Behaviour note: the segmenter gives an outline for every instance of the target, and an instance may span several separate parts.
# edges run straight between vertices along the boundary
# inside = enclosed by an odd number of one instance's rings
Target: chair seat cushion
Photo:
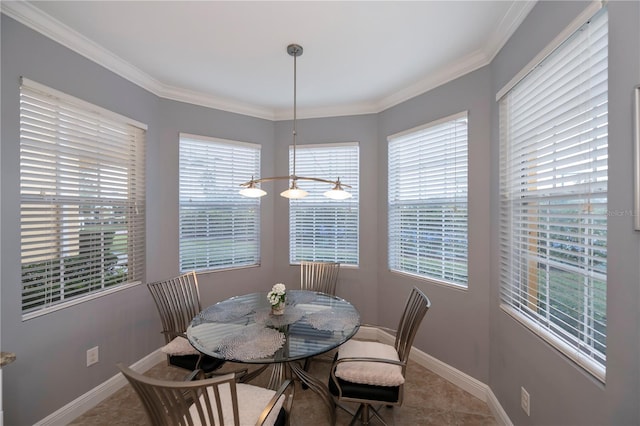
[[[240,426],[252,426],[256,424],[265,408],[276,392],[272,390],[251,385],[240,383],[236,384],[238,400],[239,414],[239,422]],[[220,385],[221,401],[223,408],[223,425],[233,425],[233,409],[231,399],[231,394],[229,384]],[[280,413],[285,397],[283,394],[276,403],[273,409],[263,424],[266,426],[273,426],[279,424]],[[189,411],[192,418],[196,424],[201,424],[196,422],[199,418],[196,406],[192,405]],[[215,397],[212,389],[208,389],[209,396],[213,411],[216,412],[216,406]],[[218,426],[217,417],[215,425]]]
[[[189,342],[187,339],[181,336],[178,336],[171,341],[160,349],[164,353],[171,355],[198,355],[199,353]]]
[[[401,366],[376,362],[345,362],[337,365],[335,372],[336,377],[350,382],[378,386],[398,386],[404,383],[405,379],[403,375]],[[393,346],[377,342],[349,340],[339,348],[337,359],[357,357],[363,357],[378,358],[396,361],[400,361],[397,352]]]

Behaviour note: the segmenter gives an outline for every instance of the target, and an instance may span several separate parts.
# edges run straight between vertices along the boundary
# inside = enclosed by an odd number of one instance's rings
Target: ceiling
[[[301,44],[305,52],[297,60],[297,109],[299,118],[374,113],[397,104],[489,63],[534,5],[535,1],[494,1],[286,1],[282,2],[260,1],[2,1],[2,12],[89,58],[159,96],[272,120],[291,119],[293,107],[293,59],[285,49],[289,43]]]

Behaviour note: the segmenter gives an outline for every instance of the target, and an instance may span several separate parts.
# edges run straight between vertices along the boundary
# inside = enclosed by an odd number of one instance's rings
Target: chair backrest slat
[[[332,295],[335,295],[340,264],[336,262],[323,262],[301,261],[301,289],[306,290],[317,291]]]
[[[430,300],[422,291],[414,286],[407,300],[403,314],[400,320],[396,335],[395,343],[395,347],[398,353],[399,359],[404,362],[408,361],[409,354],[416,334],[420,324],[430,306]]]

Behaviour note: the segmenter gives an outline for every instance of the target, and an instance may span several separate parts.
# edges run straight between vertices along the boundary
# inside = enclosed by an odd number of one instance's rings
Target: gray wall
[[[179,269],[178,260],[178,208],[179,132],[253,143],[261,144],[261,171],[264,176],[273,174],[273,152],[274,122],[167,100],[161,100],[159,109],[158,132],[158,148],[155,154],[150,153],[148,163],[148,216],[151,230],[147,233],[149,258],[153,260],[148,269],[148,280],[152,281],[177,274]],[[235,295],[256,291],[265,287],[265,283],[276,283],[271,279],[273,268],[273,197],[262,197],[261,202],[261,265],[257,267],[198,274],[202,302],[205,306]]]
[[[492,210],[490,352],[490,376],[489,385],[515,425],[561,424],[566,425],[640,425],[640,375],[640,272],[638,268],[640,256],[640,233],[634,232],[631,215],[610,215],[608,225],[607,355],[607,371],[606,386],[600,383],[501,311],[499,307],[498,194],[498,104],[492,101],[491,186]],[[632,211],[632,129],[631,112],[632,88],[640,82],[640,2],[608,2],[609,14],[609,210],[613,212]],[[586,2],[539,2],[491,64],[493,95],[499,90],[586,7]],[[520,408],[520,386],[527,388],[531,398],[531,416],[527,417]]]
[[[411,288],[415,285],[424,291],[432,301],[432,306],[417,334],[414,346],[485,383],[488,381],[489,351],[489,292],[490,276],[489,272],[490,208],[490,149],[491,77],[487,66],[381,113],[378,122],[379,147],[378,162],[378,205],[380,229],[378,236],[378,270],[379,290],[377,307],[381,323],[392,328],[397,327],[399,316]],[[469,123],[469,196],[469,281],[467,290],[389,271],[387,257],[387,137],[401,131],[434,121],[462,111],[468,111]]]
[[[19,79],[23,76],[129,117],[149,125],[148,139],[152,148],[157,137],[155,124],[158,99],[147,92],[6,17],[2,14],[2,79],[1,83],[2,127],[1,141],[2,157],[2,274],[1,278],[2,304],[2,350],[17,353],[17,361],[3,370],[3,390],[5,425],[32,424],[114,375],[116,362],[133,363],[153,351],[159,344],[157,319],[153,317],[155,307],[141,286],[100,298],[27,321],[21,322],[19,204]],[[86,349],[100,345],[100,363],[86,369]]]
[[[20,293],[19,174],[19,77],[23,76],[147,124],[147,281],[178,275],[177,236],[178,132],[184,132],[263,144],[262,171],[272,174],[274,126],[273,122],[160,99],[2,14],[2,79],[1,83],[2,119],[2,179],[1,328],[1,350],[17,353],[17,361],[3,369],[3,406],[6,425],[28,425],[44,418],[116,374],[116,362],[132,364],[154,351],[163,344],[156,310],[145,286],[138,286],[27,321],[21,322]],[[237,270],[199,275],[203,304],[209,304],[240,293],[255,291],[264,287],[264,282],[272,283],[273,257],[273,200],[269,197],[263,201],[262,230],[263,266]],[[86,350],[96,345],[100,346],[100,363],[86,368]]]
[[[350,300],[359,311],[364,321],[372,322],[377,320],[377,279],[376,275],[378,223],[377,204],[380,195],[375,184],[378,178],[377,161],[377,132],[375,115],[356,116],[298,120],[297,127],[297,144],[302,145],[322,143],[358,142],[360,153],[360,207],[359,252],[360,258],[358,267],[341,267],[337,295]],[[289,265],[288,214],[288,201],[276,195],[274,220],[276,276],[281,277],[284,283],[299,283],[299,267]],[[276,176],[288,175],[288,149],[292,142],[292,121],[276,122],[276,150],[275,154]],[[270,193],[276,194],[287,188],[285,182],[279,182],[279,187]]]
[[[434,304],[416,337],[416,347],[489,385],[514,424],[621,424],[640,424],[640,237],[633,231],[630,215],[609,219],[608,370],[606,386],[602,385],[500,311],[498,300],[497,194],[498,146],[496,92],[586,7],[578,2],[539,2],[492,64],[379,114],[298,121],[299,144],[359,141],[361,154],[360,267],[343,269],[337,294],[355,302],[365,321],[395,327],[409,290],[414,284],[426,291]],[[185,132],[262,144],[262,175],[287,175],[287,149],[291,141],[291,122],[272,122],[160,99],[2,15],[2,113],[1,178],[2,190],[1,349],[18,353],[18,360],[3,370],[5,425],[32,424],[113,376],[116,362],[134,363],[161,345],[158,316],[143,285],[25,322],[20,319],[18,151],[18,78],[22,75],[148,124],[148,255],[147,280],[159,279],[178,273],[177,218],[178,132]],[[463,290],[387,271],[387,219],[387,136],[464,110],[469,111],[470,235],[469,288]],[[631,88],[640,81],[640,4],[614,1],[610,3],[610,209],[626,212],[632,208]],[[270,195],[262,199],[262,266],[200,275],[203,303],[208,304],[235,294],[263,289],[277,280],[297,284],[297,269],[288,264],[288,202],[277,196],[284,182],[265,184]],[[519,406],[520,385],[531,393],[531,418],[524,415]],[[100,344],[100,364],[85,368],[85,350]]]

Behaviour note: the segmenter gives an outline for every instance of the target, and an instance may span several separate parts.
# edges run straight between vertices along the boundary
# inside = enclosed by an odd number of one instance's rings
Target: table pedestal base
[[[326,384],[322,382],[317,378],[311,375],[297,362],[284,362],[265,365],[253,371],[242,377],[242,382],[249,382],[263,372],[271,365],[272,369],[268,383],[266,388],[277,390],[285,380],[292,379],[300,382],[302,387],[309,389],[318,395],[326,406],[330,414],[331,424],[335,424],[336,416],[335,410],[336,404]]]
[[[335,410],[336,406],[335,402],[326,384],[322,382],[315,377],[311,375],[306,371],[296,362],[290,362],[288,366],[299,381],[319,396],[328,408],[331,420],[331,425],[335,424],[336,416]]]

